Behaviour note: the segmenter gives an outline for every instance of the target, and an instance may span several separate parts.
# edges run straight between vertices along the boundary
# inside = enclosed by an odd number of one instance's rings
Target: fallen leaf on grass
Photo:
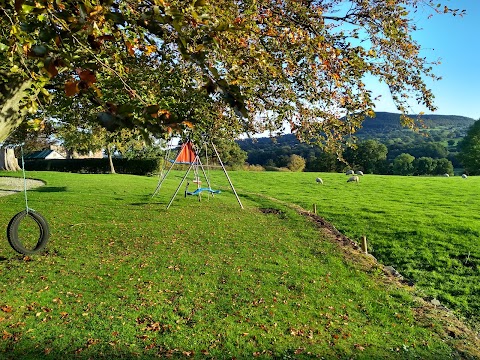
[[[12,307],[7,305],[3,305],[0,309],[4,312],[8,313],[12,312],[13,308]]]
[[[364,347],[359,344],[354,344],[354,345],[357,350],[364,351],[365,349],[365,347]]]

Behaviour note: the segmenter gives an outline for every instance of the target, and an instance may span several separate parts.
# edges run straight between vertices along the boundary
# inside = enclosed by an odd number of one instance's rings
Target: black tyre
[[[47,243],[49,238],[49,227],[47,222],[43,216],[32,210],[27,211],[25,210],[15,215],[10,221],[7,228],[7,236],[9,243],[13,249],[19,253],[26,255],[33,255],[43,250]],[[28,226],[28,231],[21,228],[20,225],[25,218],[30,219]],[[22,232],[20,237],[19,230]]]

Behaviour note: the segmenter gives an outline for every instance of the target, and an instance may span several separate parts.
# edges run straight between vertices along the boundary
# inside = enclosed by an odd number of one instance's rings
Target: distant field
[[[261,193],[291,203],[297,204],[308,210],[313,210],[313,204],[317,204],[317,212],[349,237],[358,241],[364,234],[367,238],[370,250],[382,263],[393,266],[406,277],[412,280],[428,294],[438,299],[448,307],[459,311],[468,317],[479,320],[480,308],[480,177],[464,179],[458,176],[449,178],[439,177],[410,177],[367,175],[361,178],[359,184],[346,183],[347,178],[344,174],[294,173],[268,172],[248,173],[239,172],[231,175],[240,192]],[[324,185],[315,184],[315,179],[319,175],[324,181]]]
[[[221,172],[211,172],[212,186],[224,191],[213,199],[183,198],[183,187],[169,211],[164,209],[180,178],[180,172],[173,173],[156,199],[149,198],[156,185],[156,178],[119,175],[88,175],[42,172],[32,173],[28,176],[44,180],[47,185],[28,192],[30,207],[42,213],[51,225],[51,240],[45,253],[29,257],[16,255],[3,237],[0,243],[0,359],[107,359],[196,358],[201,359],[252,358],[305,359],[317,358],[362,359],[425,359],[480,358],[478,343],[465,328],[455,322],[447,328],[444,321],[455,321],[436,315],[436,310],[413,297],[411,288],[402,288],[387,279],[379,267],[360,261],[363,255],[345,259],[343,250],[327,239],[307,220],[288,207],[253,193],[263,193],[294,203],[321,203],[320,212],[333,205],[326,205],[329,196],[338,195],[337,205],[343,214],[349,211],[368,214],[380,221],[383,213],[367,213],[368,199],[360,206],[353,204],[347,193],[365,197],[370,180],[378,193],[382,189],[381,178],[365,177],[360,185],[346,184],[343,175],[325,175],[325,185],[321,188],[314,183],[315,174],[292,174],[231,172],[246,209],[240,210]],[[24,208],[23,193],[0,198],[0,223],[4,228],[13,215]],[[379,247],[372,234],[374,227],[371,219],[368,234],[377,255]],[[457,179],[440,179],[438,184],[450,181],[453,185]],[[363,227],[357,233],[362,234],[368,227]]]

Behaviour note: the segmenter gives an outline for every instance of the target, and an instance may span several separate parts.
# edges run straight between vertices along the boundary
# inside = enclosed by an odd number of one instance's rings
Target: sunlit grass
[[[253,194],[257,191],[309,206],[300,199],[307,194],[311,174],[297,174],[289,178],[271,178],[239,172],[230,174],[246,209],[241,211],[222,173],[212,172],[212,187],[223,189],[221,194],[198,202],[196,198],[180,195],[167,212],[165,208],[179,180],[177,172],[165,184],[159,196],[150,199],[156,184],[155,178],[115,175],[88,175],[49,173],[29,174],[47,181],[45,186],[29,193],[29,205],[45,216],[50,225],[51,239],[44,254],[25,258],[15,254],[6,241],[0,242],[0,333],[0,357],[8,359],[111,358],[195,357],[200,358],[311,358],[454,358],[459,354],[438,330],[436,319],[419,324],[414,310],[419,305],[409,292],[385,281],[382,272],[345,259],[337,245],[325,239],[311,223],[288,207]],[[0,198],[0,223],[4,224],[24,206],[22,194]],[[328,194],[319,193],[332,185],[313,188],[326,201]],[[260,208],[276,210],[261,212]]]
[[[358,242],[365,235],[371,251],[382,263],[393,266],[433,297],[440,299],[444,304],[470,318],[478,318],[480,311],[480,198],[477,194],[480,184],[480,178],[472,177],[465,179],[458,177],[408,177],[367,175],[361,178],[359,184],[346,183],[346,176],[342,174],[294,173],[253,173],[246,175],[239,173],[231,176],[242,190],[262,193],[312,210],[315,203],[319,214],[331,222],[341,231]],[[316,176],[322,176],[325,185],[315,184]]]

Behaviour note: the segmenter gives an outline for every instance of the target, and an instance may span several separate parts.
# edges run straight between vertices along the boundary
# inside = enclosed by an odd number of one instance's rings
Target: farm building
[[[44,149],[46,150],[36,151],[26,155],[24,160],[44,160],[61,159],[65,159],[65,157],[57,152],[53,150],[49,149]]]

